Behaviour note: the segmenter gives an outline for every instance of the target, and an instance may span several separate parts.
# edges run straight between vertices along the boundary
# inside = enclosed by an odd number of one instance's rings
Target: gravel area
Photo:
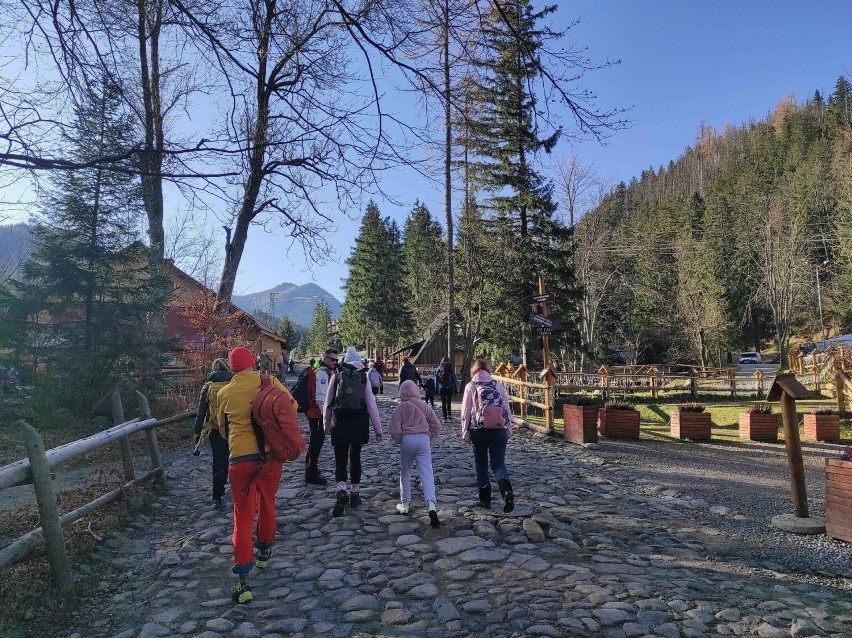
[[[837,577],[852,579],[852,545],[820,535],[794,535],[772,527],[770,521],[774,515],[793,513],[785,449],[783,443],[709,443],[666,441],[619,441],[602,438],[597,448],[588,452],[615,466],[611,480],[642,494],[661,498],[692,511],[697,522],[719,529],[736,541],[731,559],[750,565],[776,571],[793,572],[808,578]],[[815,443],[802,443],[810,516],[825,516],[825,482],[824,461],[825,457],[839,457],[841,446]]]

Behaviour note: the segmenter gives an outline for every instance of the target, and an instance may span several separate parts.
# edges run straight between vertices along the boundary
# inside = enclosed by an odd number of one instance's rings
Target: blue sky
[[[727,122],[735,125],[767,116],[781,99],[793,93],[799,102],[811,96],[816,89],[828,95],[840,74],[852,76],[852,0],[716,0],[707,3],[684,0],[579,0],[561,3],[555,19],[563,26],[579,17],[581,22],[569,31],[566,42],[586,47],[591,60],[621,59],[620,65],[587,74],[581,84],[598,94],[597,105],[603,110],[619,107],[630,108],[631,128],[617,132],[603,145],[593,142],[558,145],[553,155],[567,157],[576,152],[585,164],[593,164],[600,176],[627,181],[649,167],[655,168],[677,158],[695,139],[702,120],[721,131]],[[312,280],[342,300],[341,284],[347,273],[344,261],[351,251],[360,221],[340,218],[325,265],[308,263],[297,245],[292,247],[284,233],[267,233],[260,227],[252,227],[236,281],[235,295],[265,290],[286,281],[301,285]],[[412,171],[400,171],[387,178],[382,187],[396,203],[374,195],[381,211],[402,223],[416,198],[424,202],[438,219],[443,219],[443,188],[419,177]],[[413,107],[389,88],[385,96],[398,111],[411,111]],[[208,226],[218,229],[220,222],[209,216]],[[545,158],[544,166],[552,164],[553,158]],[[180,204],[167,201],[167,208]]]
[[[576,152],[585,163],[593,163],[600,174],[624,182],[651,166],[665,165],[692,144],[703,120],[721,131],[727,122],[737,125],[767,116],[782,98],[793,93],[800,102],[818,90],[830,94],[839,75],[852,75],[852,3],[848,0],[749,0],[702,3],[685,0],[581,0],[561,3],[556,17],[562,25],[579,16],[581,22],[569,31],[568,39],[588,48],[589,57],[597,61],[621,59],[620,65],[588,74],[583,83],[597,93],[600,108],[630,107],[631,128],[616,133],[602,146],[594,141],[577,145],[560,144],[553,154],[568,156]],[[303,283],[313,280],[343,301],[340,283],[347,273],[343,261],[350,253],[359,222],[341,219],[328,264],[308,273],[295,249],[279,263],[283,270],[270,269],[269,253],[282,241],[258,231],[250,237],[237,282],[238,293],[262,290],[284,281]],[[387,191],[410,204],[400,207],[376,197],[381,212],[402,222],[416,197],[425,202],[436,217],[443,219],[443,191],[410,174],[401,172],[383,185]]]

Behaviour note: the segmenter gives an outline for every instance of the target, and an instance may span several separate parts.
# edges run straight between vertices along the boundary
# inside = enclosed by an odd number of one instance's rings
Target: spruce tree
[[[363,346],[369,349],[396,345],[404,336],[411,319],[405,304],[405,288],[403,282],[406,272],[402,248],[401,235],[397,224],[388,218],[381,218],[377,204],[371,201],[368,205],[352,253],[346,262],[349,267],[349,274],[343,285],[346,297],[342,306],[339,327],[341,339],[347,345]]]
[[[329,346],[329,340],[328,327],[331,322],[331,313],[325,299],[317,303],[313,312],[308,341],[311,354],[321,356]]]
[[[97,166],[57,175],[36,219],[34,252],[13,285],[12,317],[17,320],[17,349],[42,387],[50,388],[55,403],[69,406],[78,417],[88,417],[93,403],[120,379],[158,369],[158,345],[145,337],[148,320],[164,310],[163,284],[148,265],[146,248],[139,240],[137,232],[141,205],[134,177]],[[123,154],[133,144],[131,119],[122,109],[121,89],[110,80],[90,84],[86,100],[77,109],[74,134],[67,139],[76,161],[85,162],[94,157]]]
[[[406,304],[412,317],[411,336],[418,335],[433,322],[438,314],[446,314],[445,301],[439,294],[446,286],[447,273],[444,267],[446,258],[441,226],[432,216],[427,207],[417,200],[405,221],[403,229],[403,247],[405,270]]]

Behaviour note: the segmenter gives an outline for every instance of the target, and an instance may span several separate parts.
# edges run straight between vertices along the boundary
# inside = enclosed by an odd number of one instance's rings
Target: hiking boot
[[[352,508],[356,508],[360,506],[362,501],[361,500],[360,492],[352,492],[350,499],[350,505]]]
[[[487,486],[479,488],[479,500],[481,505],[486,507],[490,507],[491,503],[491,486],[489,483]]]
[[[498,482],[499,489],[504,501],[504,505],[503,509],[504,513],[510,513],[514,507],[514,497],[511,484],[508,479],[500,479]]]
[[[267,567],[269,559],[271,558],[273,551],[271,547],[264,549],[258,549],[254,566],[258,569],[264,569]]]
[[[246,583],[238,582],[232,590],[232,597],[233,601],[242,604],[244,604],[252,601],[253,597],[251,591],[251,587]]]
[[[224,512],[226,508],[225,502],[223,497],[219,497],[215,499],[214,498],[215,509],[220,512]]]
[[[349,497],[347,491],[344,489],[338,491],[336,497],[336,501],[332,513],[332,517],[338,517],[343,515],[345,507],[349,501]]]
[[[428,501],[427,504],[428,514],[430,519],[430,523],[431,527],[436,528],[441,526],[442,524],[438,517],[436,509],[436,505],[435,501]]]
[[[396,509],[398,513],[405,515],[409,514],[409,503],[407,502],[401,502],[396,505]]]

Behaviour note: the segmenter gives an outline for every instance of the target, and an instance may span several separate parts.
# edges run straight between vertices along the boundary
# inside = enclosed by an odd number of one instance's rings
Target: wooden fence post
[[[795,399],[785,391],[781,396],[781,408],[786,450],[791,481],[791,493],[796,517],[805,518],[809,517],[803,460],[798,426]]]
[[[842,371],[838,370],[835,374],[836,406],[839,414],[843,414],[846,410],[844,389],[845,391],[845,376]]]
[[[648,371],[650,386],[651,394],[653,399],[657,399],[659,394],[659,388],[658,383],[657,372],[655,368],[651,367]]]
[[[692,399],[697,399],[697,379],[695,369],[691,368],[689,374],[690,395]]]
[[[544,403],[547,407],[545,409],[545,421],[548,432],[551,433],[554,431],[554,412],[553,399],[555,396],[555,374],[549,366],[544,373],[544,382],[546,386],[544,390]]]
[[[152,426],[145,430],[145,434],[148,444],[152,465],[152,469],[159,469],[160,471],[155,481],[160,487],[166,487],[166,478],[161,455],[155,433],[155,428]],[[152,417],[151,412],[147,398],[141,392],[137,391],[136,392],[140,408],[141,416],[144,420]]]
[[[129,482],[135,478],[135,474],[129,437],[123,436],[118,440],[123,466],[124,479]],[[117,389],[111,394],[111,408],[114,426],[125,422],[123,407],[119,390]]]
[[[606,366],[602,366],[598,371],[602,378],[601,380],[602,386],[602,399],[605,403],[608,397],[609,379],[609,370]]]
[[[43,439],[35,429],[25,422],[21,421],[23,429],[32,478],[36,496],[41,524],[54,581],[59,591],[63,594],[69,592],[72,586],[70,568],[52,482],[49,463],[46,457]]]
[[[753,375],[756,379],[756,394],[758,398],[763,398],[764,394],[764,374],[762,370],[758,369]]]
[[[521,400],[520,409],[520,417],[525,420],[527,417],[526,392],[526,388],[524,384],[526,382],[528,375],[524,363],[519,366],[512,376],[520,381],[519,388],[519,396]],[[511,362],[506,366],[511,372]]]

